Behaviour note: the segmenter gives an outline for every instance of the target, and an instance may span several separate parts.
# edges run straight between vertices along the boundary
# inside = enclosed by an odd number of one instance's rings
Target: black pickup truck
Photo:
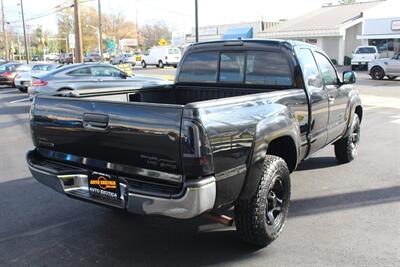
[[[332,144],[338,161],[344,163],[353,160],[357,153],[363,111],[359,95],[352,85],[356,79],[354,72],[344,72],[341,78],[325,53],[316,47],[299,42],[271,40],[234,40],[199,43],[188,47],[179,66],[174,84],[138,89],[101,92],[63,97],[35,97],[30,112],[30,125],[35,149],[27,153],[27,161],[31,172],[38,181],[68,196],[140,214],[161,215],[184,219],[191,218],[207,212],[222,212],[234,206],[235,226],[244,240],[258,246],[266,246],[279,236],[287,215],[290,197],[290,172],[294,171],[299,163],[327,145]]]

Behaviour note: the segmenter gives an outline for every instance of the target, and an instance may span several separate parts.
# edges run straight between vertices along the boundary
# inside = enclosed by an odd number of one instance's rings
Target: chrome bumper
[[[89,194],[88,185],[88,176],[83,172],[79,174],[79,169],[70,174],[57,174],[48,169],[46,170],[35,164],[29,159],[30,155],[28,152],[28,166],[34,178],[41,183],[61,193],[63,193],[71,197],[126,210],[131,213],[153,215],[161,215],[181,219],[186,219],[195,217],[213,208],[216,196],[216,185],[214,176],[210,176],[197,181],[189,182],[184,184],[182,192],[178,195],[165,198],[129,192],[128,183],[123,180],[120,181],[120,199],[115,199],[111,200]]]

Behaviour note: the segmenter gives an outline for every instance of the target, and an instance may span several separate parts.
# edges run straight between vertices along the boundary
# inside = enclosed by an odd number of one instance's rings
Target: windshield
[[[55,65],[36,65],[32,67],[32,70],[37,71],[48,71],[54,69]]]
[[[361,47],[357,49],[356,54],[372,54],[376,53],[376,49],[372,47]]]
[[[6,64],[1,66],[0,67],[0,71],[10,71],[14,69],[17,65],[15,64]]]

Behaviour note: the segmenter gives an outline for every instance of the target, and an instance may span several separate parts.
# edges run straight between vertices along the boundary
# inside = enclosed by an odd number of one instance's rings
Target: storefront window
[[[399,44],[399,39],[372,39],[370,40],[369,41],[369,45],[371,45],[376,46],[379,52],[381,58],[382,57],[392,57],[395,53],[399,51],[399,47],[398,42]]]

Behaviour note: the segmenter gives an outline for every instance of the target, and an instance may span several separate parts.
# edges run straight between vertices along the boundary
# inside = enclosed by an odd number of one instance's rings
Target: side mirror
[[[343,84],[354,84],[356,81],[356,73],[352,71],[346,71],[344,72],[343,73]]]
[[[318,77],[320,76],[310,75],[307,80],[307,82],[308,86],[309,86],[313,87],[318,88],[322,87],[322,82],[320,78]]]
[[[121,71],[120,76],[122,79],[127,79],[129,76],[127,73],[123,72],[122,73]]]

